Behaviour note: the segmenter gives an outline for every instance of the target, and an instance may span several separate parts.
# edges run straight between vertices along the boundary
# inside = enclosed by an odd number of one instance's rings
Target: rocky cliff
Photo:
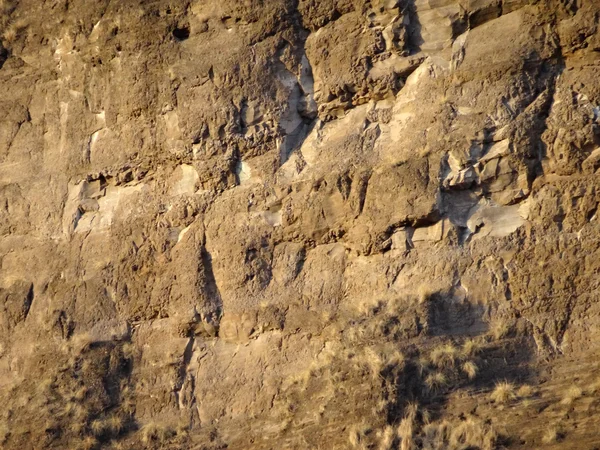
[[[600,1],[589,0],[0,0],[0,441],[4,449],[438,449],[597,449],[600,445],[600,220],[597,215],[600,198]]]

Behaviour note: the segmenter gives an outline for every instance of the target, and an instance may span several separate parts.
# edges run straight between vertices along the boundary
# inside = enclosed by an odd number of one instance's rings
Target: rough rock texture
[[[0,0],[0,417],[0,447],[7,449],[121,448],[224,449],[591,449],[600,447],[600,343],[600,177],[600,2],[589,0]]]

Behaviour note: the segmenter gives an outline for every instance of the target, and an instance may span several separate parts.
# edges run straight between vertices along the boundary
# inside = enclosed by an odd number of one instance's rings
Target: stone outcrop
[[[388,449],[596,448],[600,403],[599,355],[600,187],[600,4],[591,0],[361,0],[170,1],[0,0],[0,402],[0,444],[1,448]]]

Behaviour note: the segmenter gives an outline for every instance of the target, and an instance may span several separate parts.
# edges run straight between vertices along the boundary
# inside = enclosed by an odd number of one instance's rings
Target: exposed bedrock
[[[180,1],[0,0],[0,402],[0,447],[8,449],[76,448],[271,449],[467,449],[520,448],[591,449],[599,446],[600,224],[597,215],[600,198],[600,3],[590,0],[202,0]]]

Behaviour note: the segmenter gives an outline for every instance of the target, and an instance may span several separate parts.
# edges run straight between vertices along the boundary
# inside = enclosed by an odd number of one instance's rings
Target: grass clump
[[[428,375],[425,380],[425,383],[429,391],[436,393],[440,391],[447,386],[448,382],[448,378],[444,373],[440,372],[436,372]]]
[[[472,417],[457,423],[452,423],[446,420],[439,422],[425,425],[422,430],[422,450],[463,450],[468,449],[491,450],[495,449],[498,438],[498,435],[492,427],[486,424],[476,421]]]
[[[517,391],[517,396],[520,398],[527,398],[532,397],[535,393],[535,392],[534,388],[530,385],[525,384],[525,385],[520,386],[518,390]]]
[[[146,444],[153,442],[161,444],[166,442],[175,436],[175,431],[171,427],[159,424],[150,423],[145,425],[142,429],[142,442]]]
[[[462,371],[466,374],[469,380],[473,380],[476,376],[478,372],[478,368],[476,364],[474,362],[470,361],[466,361],[461,367]]]
[[[412,450],[417,427],[417,416],[419,408],[417,403],[413,402],[406,405],[404,416],[399,425],[397,431],[397,436],[400,440],[400,450]]]
[[[564,437],[564,433],[559,426],[553,426],[548,428],[544,434],[541,441],[545,444],[549,444],[559,442]]]
[[[78,447],[82,450],[91,450],[97,448],[98,448],[98,443],[97,439],[92,436],[87,436],[81,441],[79,446]]]
[[[122,431],[124,426],[124,422],[122,418],[121,417],[117,415],[112,415],[106,422],[106,428],[111,431],[111,433],[117,435]]]
[[[452,344],[448,343],[437,347],[430,352],[430,358],[431,364],[439,368],[447,368],[454,367],[456,361],[458,357],[458,350]]]
[[[349,442],[352,448],[357,449],[364,450],[368,449],[366,441],[366,435],[370,430],[370,428],[364,424],[360,426],[355,426],[351,428],[349,435]]]
[[[99,436],[103,434],[106,428],[106,424],[101,420],[95,420],[91,422],[90,427],[90,428],[92,432],[95,436]]]
[[[463,357],[465,358],[474,357],[482,351],[482,347],[480,343],[473,339],[467,339],[463,344],[461,351]]]
[[[582,397],[583,393],[582,389],[575,385],[571,385],[563,394],[563,397],[561,403],[565,405],[569,405],[571,404],[576,400]]]
[[[379,435],[377,450],[391,450],[394,448],[395,438],[395,432],[393,426],[387,425]]]
[[[511,331],[511,327],[510,323],[505,320],[499,318],[492,322],[490,329],[490,334],[495,340],[499,340],[507,336]]]
[[[498,404],[504,404],[508,403],[516,398],[514,385],[512,383],[505,381],[496,384],[495,388],[491,395],[491,400]]]

